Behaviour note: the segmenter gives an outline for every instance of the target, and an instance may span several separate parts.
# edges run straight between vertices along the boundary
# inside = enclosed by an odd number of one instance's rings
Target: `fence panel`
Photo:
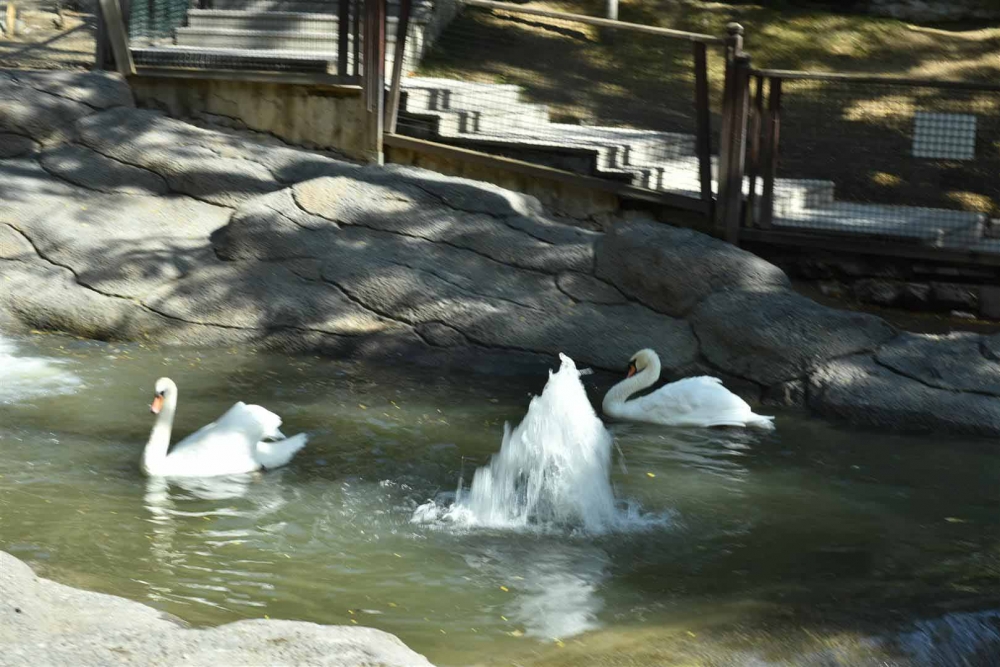
[[[749,171],[754,189],[752,222],[757,226],[774,230],[834,234],[848,239],[980,253],[1000,253],[1000,236],[996,224],[1000,209],[1000,86],[880,78],[758,71],[767,84],[754,108],[760,110],[759,156]]]
[[[718,106],[723,79],[722,39],[641,26],[633,32],[626,24],[471,0],[439,35],[413,20],[409,32],[396,133],[617,182],[653,191],[709,200],[714,190],[709,148],[718,145]]]
[[[166,67],[180,69],[269,71],[274,72],[309,72],[355,77],[360,75],[360,28],[363,0],[130,0],[127,10],[129,42],[136,65],[143,67]]]

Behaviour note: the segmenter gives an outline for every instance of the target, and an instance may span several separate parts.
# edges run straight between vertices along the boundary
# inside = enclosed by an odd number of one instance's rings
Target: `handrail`
[[[490,0],[460,0],[461,4],[477,7],[545,17],[615,29],[644,33],[708,44],[721,45],[725,44],[725,39],[709,35],[600,18],[577,14],[557,12],[523,7],[504,2],[497,2]]]
[[[878,84],[955,89],[977,90],[991,92],[1000,92],[1000,84],[995,84],[983,82],[968,82],[949,80],[942,80],[923,78],[911,78],[881,75],[846,73],[831,73],[773,69],[754,69],[750,70],[752,75],[768,78],[791,80],[838,82],[865,84]],[[477,2],[481,0],[466,0]]]

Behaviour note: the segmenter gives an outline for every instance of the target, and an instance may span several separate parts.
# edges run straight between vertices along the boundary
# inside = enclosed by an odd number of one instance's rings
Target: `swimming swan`
[[[611,418],[654,423],[672,426],[742,426],[773,428],[773,417],[755,414],[747,403],[724,387],[720,379],[708,376],[690,377],[665,385],[653,393],[628,401],[629,396],[655,383],[660,375],[661,365],[657,354],[652,349],[642,349],[630,359],[627,377],[609,390],[602,401],[603,412]]]
[[[203,427],[178,443],[168,452],[177,400],[177,385],[168,378],[160,378],[155,385],[155,395],[150,410],[157,418],[144,451],[142,465],[143,472],[148,476],[179,477],[203,477],[238,474],[279,467],[288,463],[297,451],[307,444],[308,435],[300,434],[287,438],[280,432],[281,417],[259,406],[238,402],[216,421]]]

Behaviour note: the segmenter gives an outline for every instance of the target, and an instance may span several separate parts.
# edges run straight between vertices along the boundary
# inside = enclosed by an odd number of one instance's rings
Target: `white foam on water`
[[[549,372],[549,379],[541,395],[531,399],[526,417],[513,431],[505,424],[501,448],[488,465],[476,470],[470,489],[466,490],[461,479],[454,501],[432,500],[417,508],[412,517],[412,522],[509,529],[575,530],[594,533],[661,525],[668,519],[645,516],[634,506],[616,502],[610,481],[612,437],[594,411],[580,380],[581,373],[569,357],[562,354],[559,372]]]
[[[66,362],[56,359],[27,356],[20,356],[15,342],[0,335],[0,403],[14,403],[25,400],[44,396],[71,393],[83,385],[78,376],[64,368]]]

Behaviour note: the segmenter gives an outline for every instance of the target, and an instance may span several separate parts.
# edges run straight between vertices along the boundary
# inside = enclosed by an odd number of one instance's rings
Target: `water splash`
[[[15,342],[0,335],[0,403],[11,403],[41,396],[71,393],[80,387],[82,382],[75,374],[63,368],[64,362],[56,359],[37,357],[19,356]]]
[[[521,528],[532,526],[581,529],[590,533],[601,533],[627,522],[633,523],[638,516],[635,508],[621,509],[616,504],[610,481],[612,437],[592,408],[580,379],[587,371],[578,371],[572,359],[560,353],[561,365],[557,373],[552,373],[541,395],[531,399],[526,417],[513,431],[505,424],[501,449],[487,465],[476,470],[470,489],[465,490],[461,480],[453,503],[449,507],[433,500],[418,507],[413,516],[413,522],[436,522],[442,520],[460,524],[499,528]]]

